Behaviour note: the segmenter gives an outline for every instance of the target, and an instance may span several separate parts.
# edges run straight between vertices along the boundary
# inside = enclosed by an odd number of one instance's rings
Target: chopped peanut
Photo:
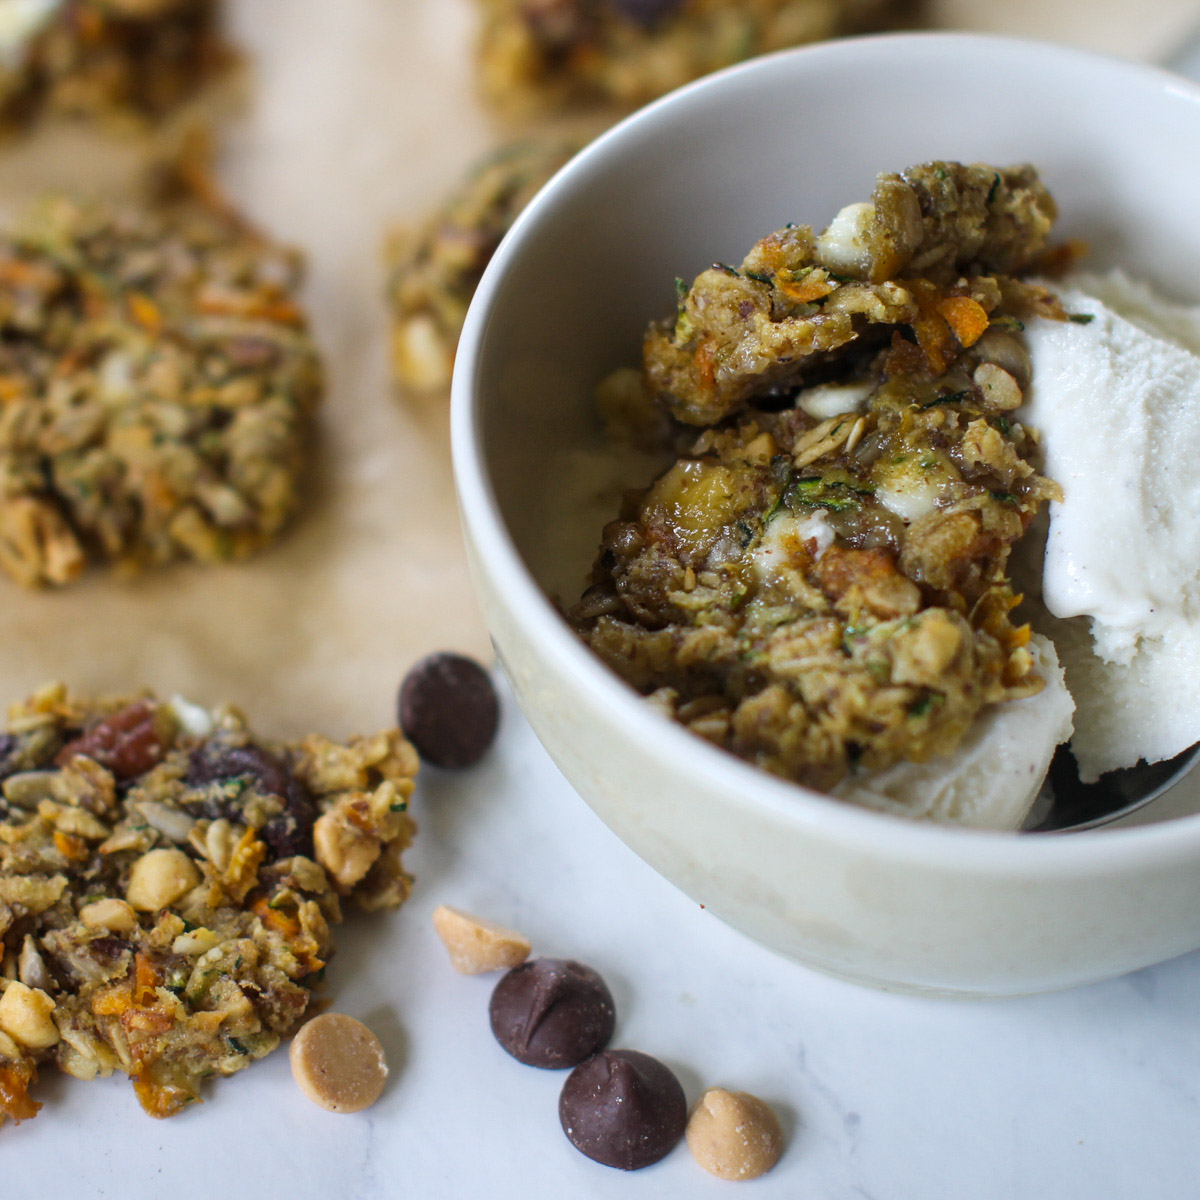
[[[80,910],[79,917],[88,928],[102,928],[114,933],[126,933],[132,931],[138,924],[136,913],[130,904],[122,900],[114,898],[105,898],[86,905]]]
[[[333,877],[340,889],[348,890],[364,878],[379,856],[382,846],[380,839],[373,834],[362,829],[352,819],[348,809],[339,804],[319,818],[314,824],[313,837],[317,860]]]
[[[453,968],[463,974],[471,974],[510,969],[525,961],[531,951],[531,944],[523,935],[486,919],[450,906],[440,905],[434,911],[432,918],[435,930],[447,948]]]
[[[56,1006],[54,1000],[44,991],[14,981],[9,983],[0,999],[0,1029],[21,1044],[31,1049],[47,1049],[60,1041],[59,1031],[51,1016]]]
[[[146,853],[133,864],[125,898],[132,907],[141,911],[154,912],[177,901],[201,881],[200,873],[192,859],[182,851],[175,849],[155,849]]]

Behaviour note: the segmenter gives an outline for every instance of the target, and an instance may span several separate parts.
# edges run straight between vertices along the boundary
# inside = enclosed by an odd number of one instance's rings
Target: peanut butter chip
[[[531,944],[524,936],[510,929],[457,908],[441,905],[435,909],[432,918],[435,930],[447,948],[453,968],[463,974],[471,974],[510,969],[525,961],[531,951]]]
[[[326,1013],[309,1020],[297,1033],[291,1045],[290,1058],[293,1075],[301,1090],[318,1106],[335,1113],[351,1113],[361,1111],[375,1102],[382,1092],[388,1072],[381,1043],[364,1024],[346,1014]]]
[[[686,1130],[686,1140],[693,1155],[703,1168],[719,1178],[736,1181],[756,1178],[775,1166],[783,1150],[783,1135],[777,1116],[766,1103],[751,1094],[711,1087],[700,1097],[689,1118]]]

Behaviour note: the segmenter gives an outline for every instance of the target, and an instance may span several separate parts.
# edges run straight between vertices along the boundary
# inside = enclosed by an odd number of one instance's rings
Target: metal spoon
[[[1151,764],[1143,763],[1107,773],[1091,784],[1080,781],[1076,759],[1067,746],[1060,746],[1022,832],[1040,833],[1077,831],[1103,826],[1145,806],[1165,793],[1190,772],[1200,758],[1200,743],[1170,759]]]

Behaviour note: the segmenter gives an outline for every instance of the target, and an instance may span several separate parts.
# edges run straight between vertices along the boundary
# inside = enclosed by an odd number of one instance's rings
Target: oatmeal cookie
[[[415,390],[430,391],[449,387],[458,339],[474,290],[499,243],[533,196],[580,146],[548,139],[518,142],[488,156],[472,170],[460,188],[416,232],[398,232],[389,243],[387,296],[393,319],[392,348],[395,375],[402,384]]]
[[[699,275],[689,287],[680,279],[678,315],[650,327],[644,344],[644,366],[648,383],[676,420],[707,426],[732,415],[764,391],[790,387],[850,344],[904,325],[916,328],[926,347],[947,339],[957,323],[982,321],[1004,298],[1004,278],[1030,267],[1043,252],[1057,212],[1051,197],[1031,166],[1006,168],[933,161],[898,174],[880,174],[871,203],[850,205],[818,237],[807,227],[787,227],[759,241],[737,269],[720,263]]]
[[[1032,367],[1019,335],[1024,314],[1066,317],[1049,291],[1006,273],[1029,264],[1044,247],[1054,209],[1033,171],[932,164],[881,180],[855,252],[831,267],[809,230],[787,230],[761,241],[740,269],[716,268],[696,280],[675,322],[651,328],[644,374],[621,372],[602,387],[600,399],[634,436],[651,427],[637,413],[665,407],[676,420],[713,426],[701,433],[673,426],[683,454],[648,490],[630,495],[620,516],[606,527],[591,586],[571,614],[591,648],[628,682],[697,733],[770,771],[826,789],[852,772],[951,754],[984,706],[1036,693],[1042,685],[1029,649],[1030,631],[1009,619],[1017,603],[1006,570],[1011,549],[1058,486],[1037,473],[1038,435],[1018,420]],[[902,188],[913,197],[911,224],[896,221],[892,205]]]
[[[0,239],[0,567],[25,586],[60,585],[75,579],[90,561],[137,567],[188,558],[209,562],[243,557],[275,539],[296,506],[310,420],[322,389],[319,359],[295,295],[301,272],[299,257],[252,230],[200,180],[198,188],[143,208],[115,208],[59,197],[46,201],[16,233]]]
[[[229,67],[235,57],[219,32],[221,0],[8,0],[0,9],[0,133],[13,133],[47,114],[94,118],[158,119],[195,94],[203,85]]]
[[[400,860],[416,829],[407,811],[418,763],[415,752],[397,730],[337,743],[314,734],[292,743],[272,743],[252,733],[238,710],[226,707],[211,712],[180,700],[161,702],[153,696],[85,702],[52,685],[12,710],[0,746],[0,1119],[32,1117],[40,1106],[28,1096],[39,1067],[49,1062],[81,1080],[121,1070],[131,1076],[141,1106],[153,1117],[171,1116],[197,1097],[206,1076],[231,1074],[270,1052],[300,1021],[334,947],[330,928],[341,921],[343,900],[369,910],[399,905],[411,886]]]
[[[640,105],[691,80],[754,55],[894,22],[915,6],[905,0],[482,0],[483,26],[478,49],[483,92],[496,106],[517,111],[607,100],[625,106]]]

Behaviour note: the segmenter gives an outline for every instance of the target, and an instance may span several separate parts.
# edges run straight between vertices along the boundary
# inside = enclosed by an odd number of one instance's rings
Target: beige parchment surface
[[[451,480],[446,397],[398,398],[389,386],[379,247],[389,224],[419,217],[483,149],[504,135],[473,99],[470,49],[475,10],[469,0],[229,0],[233,34],[251,58],[239,112],[225,132],[221,174],[231,192],[263,227],[305,249],[310,264],[307,300],[329,375],[319,454],[306,510],[279,546],[250,562],[221,568],[179,566],[126,581],[96,571],[79,585],[58,593],[26,593],[0,576],[0,704],[16,699],[47,679],[62,678],[81,691],[111,693],[149,686],[211,704],[227,698],[243,705],[264,732],[282,736],[313,729],[336,735],[390,724],[396,685],[410,662],[433,649],[452,648],[489,658],[486,635],[475,606],[462,553]],[[1139,4],[1106,0],[935,0],[942,25],[1036,34],[1147,58],[1162,56],[1187,35],[1200,10],[1196,0]],[[75,185],[118,195],[131,187],[146,148],[108,136],[52,131],[0,155],[0,211],[10,211],[46,186]]]

